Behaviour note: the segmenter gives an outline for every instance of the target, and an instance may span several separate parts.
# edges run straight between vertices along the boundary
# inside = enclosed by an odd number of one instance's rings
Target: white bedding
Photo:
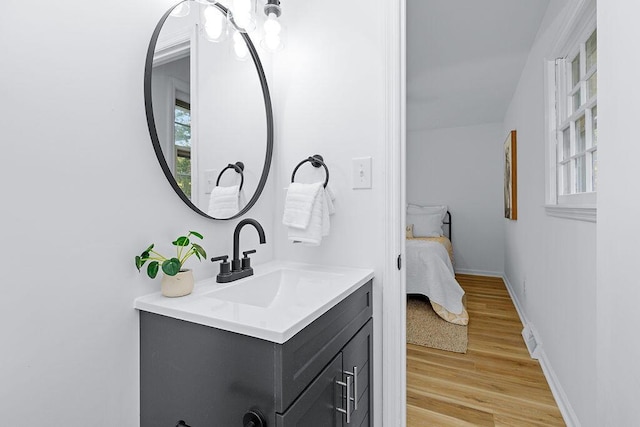
[[[407,239],[406,244],[407,265],[406,284],[406,292],[410,294],[421,294],[427,296],[431,301],[441,305],[449,312],[457,314],[462,313],[464,307],[462,301],[464,291],[455,279],[453,266],[447,251],[442,244],[434,241]]]

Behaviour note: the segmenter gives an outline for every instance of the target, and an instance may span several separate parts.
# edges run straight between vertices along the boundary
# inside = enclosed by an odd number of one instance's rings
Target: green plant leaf
[[[159,270],[159,264],[157,261],[153,261],[148,265],[147,269],[147,273],[149,277],[153,279],[156,277]]]
[[[146,250],[144,250],[140,256],[142,259],[146,259],[149,258],[150,254],[150,251],[153,249],[154,245],[155,244],[151,244]]]
[[[136,256],[135,259],[135,263],[138,270],[139,272],[141,268],[145,263],[146,261],[147,260],[140,257],[141,256]]]
[[[167,260],[162,263],[162,270],[165,274],[170,276],[174,276],[179,272],[181,268],[181,264],[178,258],[172,258]]]
[[[197,237],[200,239],[203,239],[203,237],[200,233],[193,231],[189,231],[189,234]]]
[[[207,257],[206,252],[200,245],[193,243],[192,244],[193,250],[197,257],[200,259],[200,257],[205,258]]]
[[[188,237],[184,236],[180,236],[173,242],[172,243],[173,245],[178,246],[184,247],[189,245],[190,241],[189,241]]]

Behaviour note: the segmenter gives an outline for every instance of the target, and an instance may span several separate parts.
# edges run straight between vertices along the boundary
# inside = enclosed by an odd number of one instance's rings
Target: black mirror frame
[[[257,187],[252,197],[242,209],[234,216],[227,218],[215,218],[210,216],[197,207],[184,193],[178,185],[165,159],[158,136],[153,112],[152,91],[151,85],[152,79],[153,61],[158,38],[162,28],[172,11],[180,2],[168,10],[159,21],[153,33],[146,56],[144,76],[144,94],[147,123],[151,139],[156,156],[165,175],[170,184],[184,203],[197,213],[207,218],[218,220],[229,220],[237,218],[248,212],[258,200],[266,183],[270,169],[273,151],[274,127],[271,99],[263,67],[257,52],[248,34],[241,33],[250,53],[260,80],[264,100],[267,124],[267,148],[261,177]],[[229,10],[222,5],[218,3],[214,4],[225,16]]]

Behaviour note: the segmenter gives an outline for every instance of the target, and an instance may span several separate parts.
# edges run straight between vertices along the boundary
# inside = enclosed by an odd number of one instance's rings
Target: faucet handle
[[[246,270],[251,268],[250,259],[248,256],[250,254],[256,253],[255,249],[252,250],[244,251],[243,252],[244,257],[241,259],[242,270]]]
[[[220,256],[211,258],[211,262],[221,261],[220,266],[220,275],[226,275],[230,273],[230,264],[228,261],[228,255],[222,255],[224,256]]]

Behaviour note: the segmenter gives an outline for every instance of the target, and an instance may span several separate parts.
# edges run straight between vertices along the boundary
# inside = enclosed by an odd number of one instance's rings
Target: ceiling
[[[486,123],[502,122],[547,7],[549,0],[407,0],[407,129],[414,130],[468,126]]]

